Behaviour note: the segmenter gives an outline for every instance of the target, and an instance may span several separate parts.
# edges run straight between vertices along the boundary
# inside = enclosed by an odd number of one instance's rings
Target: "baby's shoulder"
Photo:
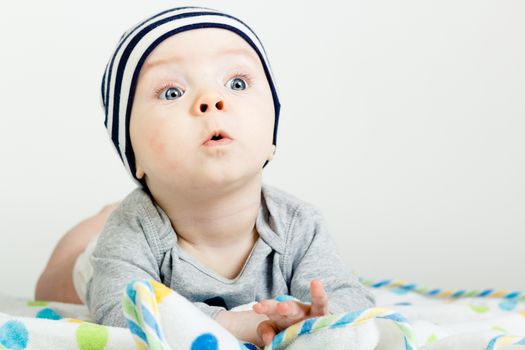
[[[125,243],[128,248],[132,247],[145,250],[163,251],[172,246],[174,235],[170,234],[172,231],[169,219],[159,212],[160,210],[151,197],[146,191],[139,187],[130,192],[121,202],[119,206],[112,212],[107,221],[101,234],[100,239],[106,246],[121,246]]]
[[[104,239],[114,239],[118,236],[129,235],[128,231],[135,232],[140,232],[141,225],[140,224],[140,217],[143,210],[144,203],[147,203],[146,193],[139,188],[137,188],[124,197],[116,209],[112,212],[104,226],[101,237]]]
[[[143,188],[137,187],[128,194],[122,201],[120,206],[123,211],[128,213],[133,214],[141,210],[144,206],[153,205],[152,199],[149,195]]]
[[[283,223],[290,227],[292,224],[301,226],[307,222],[313,222],[321,218],[322,216],[320,208],[312,203],[302,199],[295,195],[289,192],[271,185],[263,184],[262,191],[264,200],[270,214],[276,220],[284,221]]]
[[[147,216],[145,214],[154,210],[155,206],[150,196],[140,187],[133,190],[122,200],[120,204],[112,213],[108,219],[104,231],[108,231],[114,234],[115,232],[123,234],[124,231],[142,232],[144,226],[142,222]]]

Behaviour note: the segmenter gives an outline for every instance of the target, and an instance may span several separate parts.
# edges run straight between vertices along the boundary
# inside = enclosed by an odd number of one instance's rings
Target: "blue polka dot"
[[[513,301],[507,300],[499,303],[499,307],[503,310],[507,311],[511,311],[515,309],[517,305],[517,301]]]
[[[257,346],[251,343],[245,343],[242,345],[244,345],[246,349],[251,350],[258,350],[258,348],[256,347]]]
[[[58,314],[57,312],[52,309],[48,308],[47,308],[40,310],[36,315],[36,316],[34,317],[42,319],[59,320],[63,318],[63,317]]]
[[[28,332],[25,326],[21,322],[15,321],[7,321],[0,329],[0,345],[8,349],[13,350],[21,350],[26,348],[28,341]]]
[[[218,343],[217,339],[213,334],[209,333],[206,333],[199,336],[193,341],[191,346],[191,350],[217,350],[218,348]]]

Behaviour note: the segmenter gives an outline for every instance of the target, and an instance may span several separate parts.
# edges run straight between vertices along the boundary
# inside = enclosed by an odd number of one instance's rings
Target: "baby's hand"
[[[263,300],[253,305],[253,310],[259,314],[266,314],[269,319],[260,323],[257,328],[257,332],[263,341],[265,345],[270,344],[275,335],[282,330],[302,320],[314,317],[323,316],[329,314],[328,309],[328,297],[320,280],[312,280],[310,286],[311,300],[311,304],[306,304],[292,300],[280,302],[275,300]]]

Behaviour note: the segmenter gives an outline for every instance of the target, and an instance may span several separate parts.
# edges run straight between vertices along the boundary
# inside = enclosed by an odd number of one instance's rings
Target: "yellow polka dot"
[[[81,323],[85,322],[83,320],[75,319],[67,319],[67,322],[74,323]]]
[[[525,318],[525,311],[523,312],[521,312],[520,315]]]

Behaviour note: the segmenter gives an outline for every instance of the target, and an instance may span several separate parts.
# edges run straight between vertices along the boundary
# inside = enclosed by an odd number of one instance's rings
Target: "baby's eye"
[[[162,90],[160,94],[160,98],[164,100],[173,100],[178,98],[182,96],[184,93],[180,88],[176,87],[170,87]]]
[[[242,79],[238,77],[231,79],[225,84],[234,90],[242,90],[246,89],[247,83]]]

